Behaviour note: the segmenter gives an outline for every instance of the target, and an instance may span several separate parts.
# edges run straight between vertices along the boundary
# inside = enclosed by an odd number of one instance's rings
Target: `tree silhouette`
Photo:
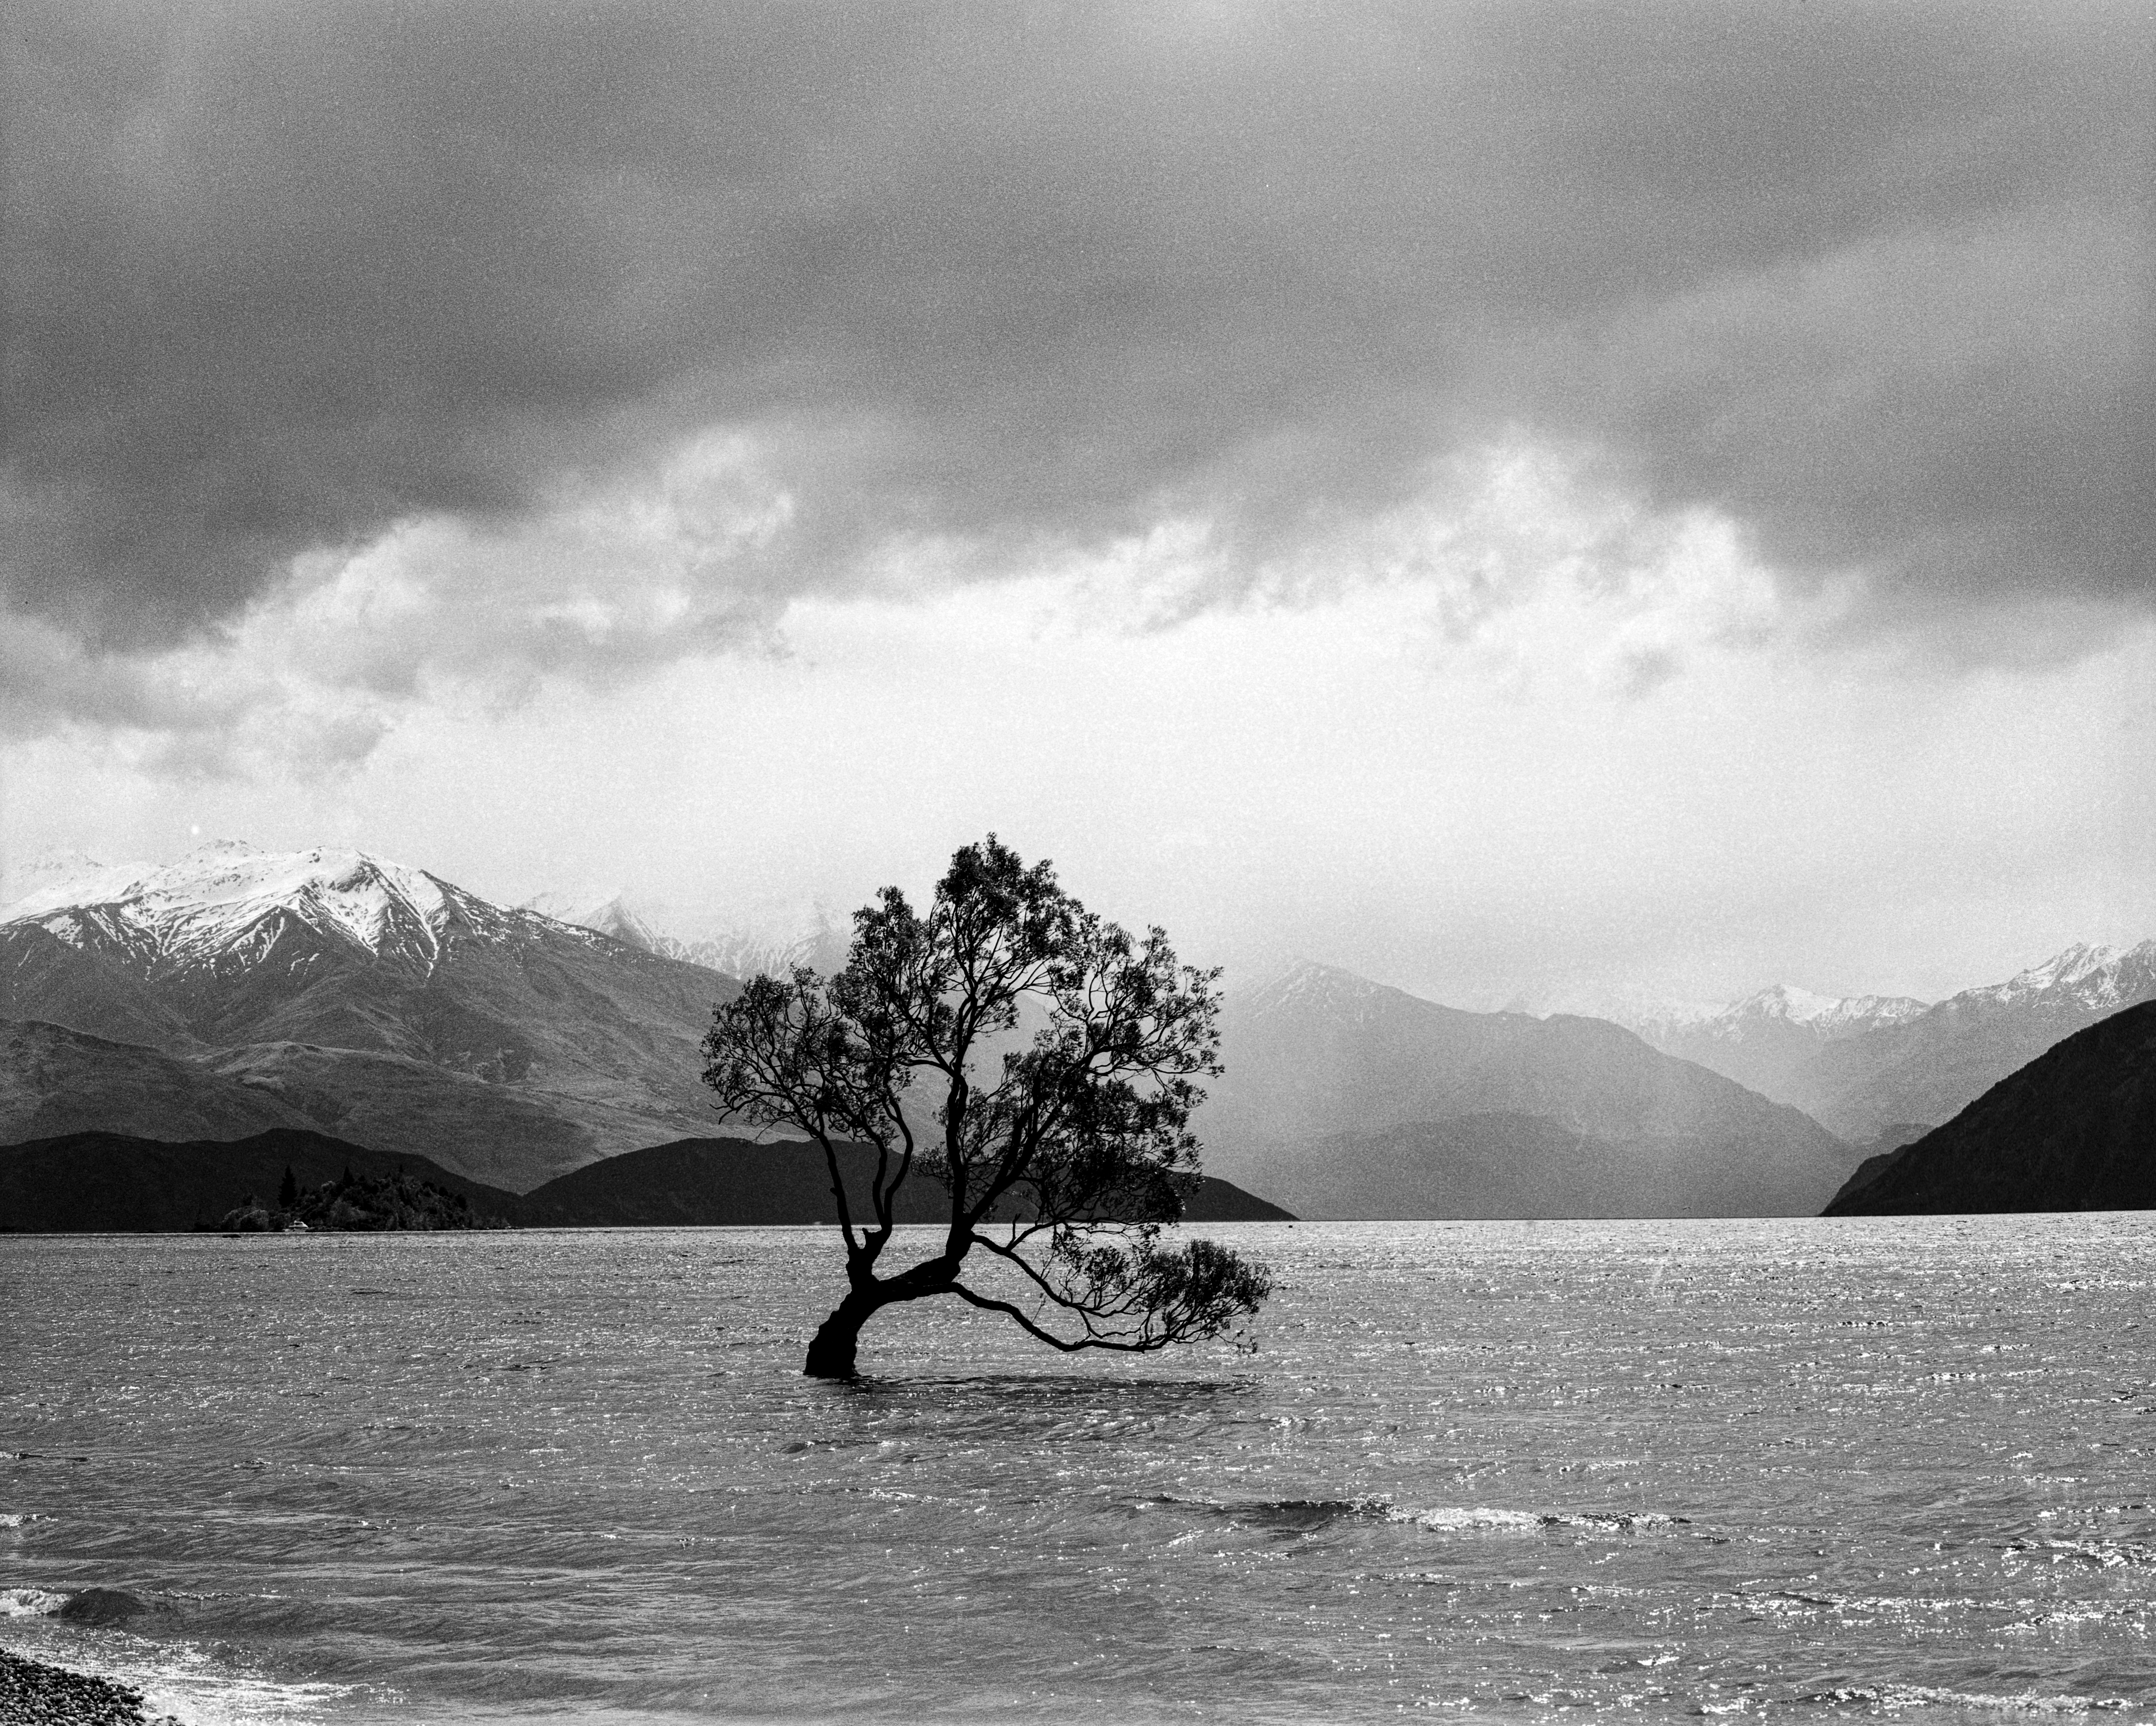
[[[1255,1311],[1271,1288],[1266,1271],[1210,1240],[1163,1244],[1158,1231],[1182,1214],[1177,1177],[1196,1172],[1199,1145],[1187,1123],[1203,1095],[1194,1079],[1218,1073],[1217,974],[1181,965],[1158,927],[1138,941],[1061,890],[1047,861],[1029,868],[993,836],[957,851],[924,914],[891,887],[858,913],[847,965],[828,980],[806,966],[752,980],[737,1000],[719,1008],[704,1043],[705,1078],[729,1117],[803,1131],[825,1155],[845,1252],[846,1293],[810,1343],[804,1370],[815,1377],[853,1377],[860,1327],[885,1305],[945,1295],[1004,1315],[1056,1350],[1145,1351],[1219,1335]],[[939,1251],[896,1274],[878,1274],[894,1226],[894,1199],[917,1165],[947,1193],[947,1224]],[[859,1216],[842,1175],[837,1147],[850,1141],[875,1150],[875,1168]],[[990,1293],[960,1280],[974,1254],[1001,1277],[1006,1293]]]
[[[293,1169],[289,1164],[285,1170],[279,1191],[279,1209],[290,1211],[297,1206],[298,1201],[298,1186]]]

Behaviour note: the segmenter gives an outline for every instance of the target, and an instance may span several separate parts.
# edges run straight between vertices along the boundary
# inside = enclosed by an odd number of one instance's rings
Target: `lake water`
[[[2156,1214],[1766,1222],[1244,1226],[1212,1229],[1273,1261],[1281,1285],[1250,1354],[1215,1347],[1142,1359],[1052,1356],[993,1317],[953,1306],[880,1315],[863,1339],[870,1383],[833,1387],[797,1375],[803,1341],[836,1293],[834,1244],[820,1231],[680,1231],[420,1237],[0,1238],[0,1646],[131,1680],[186,1721],[1337,1721],[1394,1717],[1974,1720],[2156,1712]],[[129,1587],[159,1609],[126,1628],[73,1629],[34,1613],[63,1590]]]

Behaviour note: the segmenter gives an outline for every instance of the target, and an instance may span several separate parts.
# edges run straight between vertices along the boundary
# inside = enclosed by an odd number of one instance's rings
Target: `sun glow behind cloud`
[[[1551,451],[1515,442],[1437,475],[1415,501],[1245,579],[1233,604],[1218,601],[1223,562],[1201,523],[1185,523],[1001,575],[901,545],[830,592],[775,602],[724,579],[785,531],[783,505],[743,492],[739,460],[692,455],[644,495],[585,503],[515,534],[415,524],[339,562],[315,560],[222,635],[140,661],[140,724],[18,744],[10,762],[12,848],[85,841],[75,811],[114,811],[89,849],[160,853],[190,823],[271,843],[364,842],[506,898],[602,878],[691,905],[811,894],[843,909],[888,879],[922,883],[954,843],[993,827],[1118,915],[1163,919],[1195,950],[1246,961],[1310,951],[1478,1006],[1571,981],[1712,995],[1793,970],[1820,986],[1941,991],[2075,937],[2134,934],[2154,909],[2147,762],[2156,634],[2133,632],[2082,657],[1969,672],[1876,635],[1830,649],[1849,597],[1831,586],[1794,597],[1753,560],[1735,526],[1702,510],[1659,520]],[[189,714],[236,750],[186,772]]]

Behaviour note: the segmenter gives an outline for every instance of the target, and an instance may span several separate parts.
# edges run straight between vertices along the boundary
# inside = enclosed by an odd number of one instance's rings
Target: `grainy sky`
[[[2000,976],[2066,942],[2156,931],[2155,17],[2147,5],[1060,7],[29,4],[6,26],[5,461],[0,461],[0,847],[158,857],[211,832],[275,844],[357,842],[501,895],[608,883],[685,910],[859,899],[992,827],[1105,908],[1231,960],[1300,950],[1475,1005],[1577,985],[1717,995],[1774,981],[1933,993]]]

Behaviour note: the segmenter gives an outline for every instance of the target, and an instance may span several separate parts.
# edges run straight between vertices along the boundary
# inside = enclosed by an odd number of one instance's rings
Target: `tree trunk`
[[[856,1377],[856,1342],[862,1326],[881,1303],[855,1291],[849,1294],[820,1326],[810,1343],[803,1370],[805,1375],[832,1380],[850,1380]]]

